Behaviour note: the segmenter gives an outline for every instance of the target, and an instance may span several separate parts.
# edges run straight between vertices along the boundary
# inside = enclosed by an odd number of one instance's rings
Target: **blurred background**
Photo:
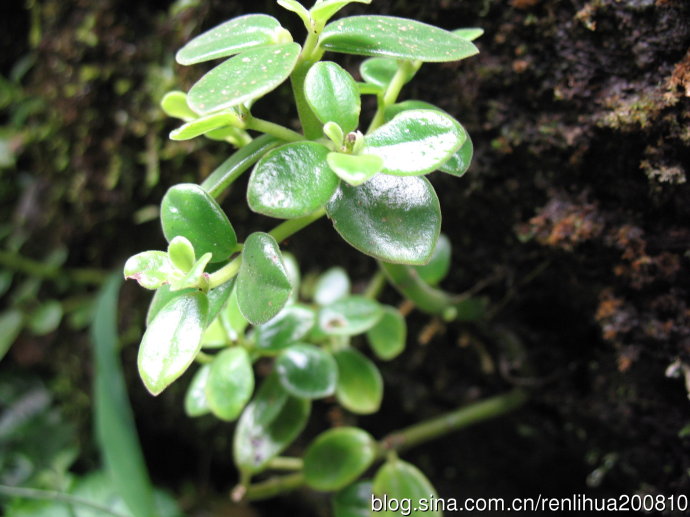
[[[427,0],[374,0],[371,6],[349,5],[343,14],[376,13],[413,18],[446,28],[483,27],[479,55],[458,63],[426,64],[400,96],[433,102],[459,119],[472,136],[476,153],[470,171],[461,179],[432,174],[444,215],[443,230],[453,242],[453,270],[443,286],[452,291],[474,290],[489,300],[489,310],[480,323],[448,325],[413,311],[407,352],[383,367],[386,392],[381,412],[356,421],[375,436],[519,385],[530,390],[530,402],[517,412],[412,450],[407,454],[431,479],[442,497],[496,497],[689,493],[690,485],[690,267],[690,3],[685,0]],[[132,253],[165,246],[156,211],[166,188],[179,182],[199,182],[230,154],[226,144],[201,140],[170,142],[166,135],[177,124],[164,116],[157,103],[168,90],[189,88],[204,67],[179,67],[173,53],[194,35],[233,16],[261,11],[278,17],[302,41],[298,18],[269,1],[197,0],[7,0],[0,7],[0,358],[0,483],[4,485],[59,490],[100,470],[101,455],[93,430],[93,367],[90,327],[98,290]],[[208,417],[192,420],[184,415],[182,402],[188,375],[155,400],[146,391],[136,373],[136,354],[150,294],[135,285],[123,285],[119,298],[118,337],[124,374],[145,459],[153,482],[171,494],[185,515],[329,515],[327,499],[309,490],[251,506],[231,506],[227,494],[237,479],[231,460],[232,425]],[[326,221],[321,221],[286,244],[308,274],[343,265],[358,282],[366,283],[377,265],[342,242]],[[240,236],[272,226],[269,220],[247,212],[243,181],[222,202]],[[257,112],[292,127],[297,123],[285,88],[256,103]],[[318,432],[344,417],[328,402],[320,404],[295,454]],[[357,77],[358,59],[336,58]],[[7,515],[42,515],[39,510],[14,510]],[[388,302],[399,303],[396,293],[385,291]]]

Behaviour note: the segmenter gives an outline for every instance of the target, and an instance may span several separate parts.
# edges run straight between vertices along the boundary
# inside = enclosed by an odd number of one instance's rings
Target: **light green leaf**
[[[481,28],[461,28],[451,31],[456,35],[461,37],[469,41],[472,41],[480,37],[484,34],[484,30]]]
[[[377,173],[382,170],[384,166],[384,162],[381,157],[370,154],[366,154],[358,155],[332,152],[327,155],[327,162],[331,170],[344,181],[353,186],[357,186],[367,181]]]
[[[450,270],[451,258],[451,243],[446,235],[441,234],[438,240],[432,256],[430,260],[427,264],[415,267],[420,277],[427,283],[431,285],[436,285],[444,279]]]
[[[254,100],[273,90],[288,78],[296,63],[301,47],[296,43],[286,43],[267,47],[248,50],[226,61],[214,68],[201,78],[188,92],[188,103],[193,110],[199,113],[208,113],[231,107]]]
[[[338,187],[339,179],[327,165],[328,148],[316,142],[297,142],[284,145],[271,151],[257,163],[251,175],[247,189],[247,201],[253,211],[269,216],[288,219],[300,217],[310,214],[327,203]]]
[[[315,64],[310,68],[305,78],[304,87],[304,92],[307,102],[318,119],[324,124],[329,121],[336,122],[342,129],[346,133],[353,131],[357,128],[361,106],[361,102],[357,86],[350,74],[337,64],[329,61],[323,61]]]
[[[411,110],[403,112],[365,137],[365,147],[363,153],[376,155],[382,158],[384,163],[383,173],[405,176],[426,174],[436,169],[447,161],[460,147],[466,139],[466,133],[460,124],[447,114],[434,110]]]
[[[183,65],[189,65],[232,55],[251,48],[275,44],[281,37],[283,30],[278,21],[273,17],[262,14],[251,14],[232,19],[217,26],[192,39],[177,52],[176,57],[177,62]]]
[[[195,262],[189,272],[181,278],[173,281],[170,284],[170,290],[173,291],[189,288],[197,288],[205,291],[208,287],[208,275],[205,273],[205,269],[209,262],[212,256],[211,252],[206,253]]]
[[[383,380],[381,374],[375,364],[355,348],[348,347],[337,351],[333,354],[338,367],[338,383],[336,389],[336,397],[339,403],[346,409],[358,414],[369,414],[377,412],[380,407],[383,395]]]
[[[371,517],[371,508],[372,482],[369,480],[364,480],[352,484],[346,487],[335,494],[332,499],[333,517]]]
[[[47,300],[38,307],[27,319],[26,324],[29,330],[35,335],[41,336],[51,333],[57,329],[63,317],[63,311],[62,304],[56,300]]]
[[[226,260],[237,248],[237,238],[234,230],[226,215],[216,201],[201,187],[195,184],[178,184],[169,189],[162,200],[160,217],[164,234],[169,243],[175,236],[183,236],[189,240],[198,256],[202,256],[208,252],[212,253],[211,263]]]
[[[313,29],[312,21],[310,13],[303,5],[296,0],[277,0],[278,5],[296,14],[300,17],[303,22],[305,27],[308,31],[312,31]]]
[[[347,5],[351,3],[357,3],[370,4],[372,0],[326,0],[322,1],[317,1],[310,11],[312,18],[322,27],[334,14]]]
[[[124,269],[124,275],[125,279],[134,279],[143,287],[149,289],[157,289],[174,279],[179,277],[179,273],[170,261],[167,253],[155,250],[142,252],[129,258],[125,264]]]
[[[205,391],[210,371],[210,364],[204,364],[198,369],[189,385],[185,395],[184,404],[185,413],[191,417],[198,417],[209,413],[210,411],[207,401]]]
[[[213,113],[190,121],[170,132],[169,137],[171,140],[178,141],[188,140],[211,132],[219,128],[230,126],[238,127],[242,127],[243,123],[236,114],[230,111],[226,111],[219,113]]]
[[[380,498],[387,496],[388,500],[409,500],[411,511],[409,515],[415,517],[442,517],[441,511],[431,508],[424,512],[415,510],[421,508],[420,499],[428,500],[437,497],[437,492],[423,473],[413,465],[397,458],[393,458],[386,462],[377,472],[373,481],[372,489],[374,495]],[[380,515],[387,517],[395,517],[401,515],[398,511],[383,511]]]
[[[327,206],[327,212],[336,230],[350,244],[363,253],[388,262],[410,264],[425,264],[430,258],[440,231],[441,215],[438,199],[430,183],[423,177],[401,177],[379,174],[357,188],[342,184]]]
[[[201,347],[201,339],[207,319],[208,303],[207,296],[199,292],[195,292],[175,297],[158,312],[144,334],[139,350],[138,361],[139,373],[147,389],[154,395],[158,395],[169,385],[184,373],[196,356]]]
[[[385,90],[397,72],[399,67],[398,61],[392,58],[376,57],[364,60],[360,65],[360,73],[363,79],[367,82],[378,86]],[[410,81],[414,76],[417,71],[415,67],[410,67],[405,77],[403,83],[404,84]]]
[[[172,91],[167,93],[166,93],[161,102],[161,107],[166,114],[171,117],[189,121],[196,119],[198,116],[189,106],[187,102],[187,94],[181,91]]]
[[[223,348],[229,345],[230,343],[228,336],[224,328],[220,316],[213,321],[205,330],[202,337],[202,348]]]
[[[170,260],[175,267],[186,273],[190,271],[194,266],[196,260],[194,248],[187,238],[180,236],[176,236],[169,243],[167,252]]]
[[[19,335],[23,326],[23,315],[20,310],[13,309],[0,313],[0,361],[4,357],[11,346]]]
[[[361,334],[374,326],[383,315],[382,306],[376,301],[360,295],[351,295],[339,299],[328,305],[321,308],[318,314],[318,326],[327,335],[349,336]]]
[[[269,320],[279,313],[288,300],[292,289],[287,272],[282,260],[280,250],[274,238],[268,234],[260,232],[255,232],[246,239],[242,253],[242,261],[237,278],[237,299],[240,310],[246,319],[254,325],[260,324]]]
[[[406,343],[407,333],[406,321],[402,315],[395,307],[387,306],[383,306],[384,313],[378,323],[368,331],[366,335],[369,345],[379,359],[386,360],[390,360],[396,357],[404,351]]]
[[[289,302],[293,303],[298,300],[301,280],[301,274],[298,263],[294,255],[288,252],[284,252],[282,255],[284,263],[292,289]]]
[[[319,305],[328,305],[348,295],[350,291],[351,286],[349,277],[344,269],[340,267],[332,267],[323,273],[317,280],[314,290],[314,301]]]
[[[213,360],[205,387],[205,393],[208,406],[216,417],[226,421],[235,420],[240,414],[251,397],[254,389],[254,376],[250,359],[246,349],[239,347],[233,347],[220,352]]]
[[[409,99],[386,107],[384,111],[384,120],[388,122],[401,113],[405,111],[423,109],[434,110],[445,113],[445,112],[436,106],[428,102],[414,99]]]
[[[344,18],[327,25],[321,35],[320,44],[324,49],[336,52],[372,56],[382,56],[402,59],[435,62],[453,61],[463,59],[478,53],[477,48],[467,40],[448,31],[413,20],[394,17],[374,15],[363,15]]]
[[[291,305],[284,308],[277,316],[265,323],[256,327],[254,331],[255,348],[263,353],[280,351],[295,343],[308,334],[314,325],[316,317],[314,310],[306,306],[298,305]]]
[[[323,129],[323,133],[339,148],[343,146],[345,136],[343,131],[341,127],[336,123],[332,121],[329,121],[324,124]]]
[[[334,359],[329,353],[318,347],[310,344],[294,344],[281,353],[274,364],[282,385],[287,392],[297,397],[309,399],[316,399],[332,395],[335,391],[337,379],[337,366]]]
[[[338,427],[324,432],[318,436],[308,448],[304,456],[304,474],[305,482],[310,486],[318,490],[329,491],[341,489],[353,482],[373,463],[376,455],[376,443],[370,434],[361,429],[353,427]]]
[[[220,315],[222,325],[231,341],[236,341],[243,335],[245,330],[249,323],[240,310],[237,299],[237,284],[235,281],[235,285],[223,310]]]

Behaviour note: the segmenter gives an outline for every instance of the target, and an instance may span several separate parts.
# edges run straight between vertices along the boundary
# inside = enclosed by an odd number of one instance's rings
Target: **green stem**
[[[110,515],[116,517],[127,517],[127,515],[116,512],[104,506],[92,502],[88,500],[72,496],[63,492],[33,489],[32,488],[12,487],[13,486],[0,485],[0,494],[7,496],[27,499],[42,500],[47,500],[59,502],[80,506],[94,510],[100,513]]]
[[[407,81],[410,74],[414,69],[413,63],[408,61],[400,61],[396,72],[391,81],[388,85],[384,94],[379,99],[377,110],[367,131],[369,133],[379,127],[384,123],[384,115],[385,109],[395,103],[402,88]]]
[[[266,120],[254,117],[250,117],[246,122],[246,128],[249,129],[259,131],[273,136],[281,140],[288,142],[296,142],[305,140],[305,137],[301,134],[283,126]]]
[[[382,271],[378,270],[374,275],[370,281],[366,289],[362,295],[366,297],[372,299],[377,299],[381,292],[385,286],[386,282],[386,278]]]
[[[300,487],[304,484],[304,477],[301,471],[295,473],[271,478],[263,482],[248,486],[244,494],[243,499],[250,501],[254,501],[268,499],[286,493],[290,492]]]
[[[279,225],[268,233],[279,243],[322,217],[326,214],[325,208],[321,208],[311,214],[300,218],[287,220]]]
[[[209,275],[209,289],[212,289],[221,285],[227,282],[236,276],[239,271],[242,260],[242,256],[241,254],[226,265]]]
[[[101,270],[82,268],[63,269],[34,260],[30,259],[19,254],[3,250],[0,250],[0,266],[32,276],[47,279],[54,279],[63,276],[76,283],[81,284],[91,284],[98,285],[103,283],[109,274]]]
[[[286,457],[276,457],[269,461],[267,467],[268,469],[281,470],[302,470],[304,462],[302,458]]]

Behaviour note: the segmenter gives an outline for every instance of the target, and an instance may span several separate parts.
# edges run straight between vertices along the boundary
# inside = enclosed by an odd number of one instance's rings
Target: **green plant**
[[[278,0],[278,4],[301,17],[308,34],[303,46],[294,42],[291,34],[269,15],[251,14],[230,20],[191,40],[176,55],[183,66],[227,57],[186,92],[173,91],[162,99],[163,110],[185,123],[169,135],[176,141],[202,136],[227,142],[239,148],[200,184],[182,184],[171,187],[162,200],[160,215],[168,250],[138,253],[126,262],[124,275],[155,291],[147,317],[147,328],[140,345],[138,364],[141,377],[150,393],[158,395],[195,362],[199,363],[186,395],[185,408],[190,417],[210,413],[223,420],[235,421],[234,456],[241,480],[233,495],[237,499],[267,497],[306,484],[316,489],[335,492],[336,515],[350,515],[353,507],[368,508],[372,484],[353,484],[377,460],[388,459],[373,480],[373,491],[399,497],[426,492],[431,485],[418,469],[396,458],[396,451],[514,408],[524,400],[523,393],[515,392],[451,413],[442,420],[422,423],[377,442],[363,429],[346,427],[327,430],[315,439],[300,459],[279,456],[306,426],[313,400],[333,396],[348,411],[363,415],[378,411],[384,386],[377,365],[355,346],[358,336],[365,335],[373,353],[383,361],[401,354],[406,344],[406,321],[397,309],[375,300],[387,280],[421,310],[449,319],[473,320],[482,316],[484,301],[469,295],[452,295],[436,287],[450,268],[450,243],[440,235],[441,213],[437,195],[425,175],[436,170],[459,177],[469,169],[473,144],[463,127],[449,113],[418,99],[398,102],[399,92],[425,62],[457,61],[478,52],[471,40],[482,34],[478,28],[450,32],[412,20],[383,16],[351,16],[329,23],[330,17],[353,0],[322,0],[308,10],[294,0]],[[298,300],[300,274],[294,258],[280,249],[280,242],[326,215],[338,233],[357,250],[378,260],[381,268],[364,294],[351,294],[349,275],[338,268],[326,271],[311,288],[304,284]],[[240,244],[234,228],[217,200],[239,176],[251,168],[246,201],[253,212],[285,220],[269,232],[253,232]],[[302,132],[254,116],[252,105],[289,78]],[[321,61],[326,52],[363,55],[360,83],[334,61]],[[367,130],[361,130],[361,98],[364,94],[375,96],[378,105]],[[273,371],[256,390],[253,363],[262,358],[273,358]],[[252,484],[252,477],[270,469],[296,470],[291,474]]]

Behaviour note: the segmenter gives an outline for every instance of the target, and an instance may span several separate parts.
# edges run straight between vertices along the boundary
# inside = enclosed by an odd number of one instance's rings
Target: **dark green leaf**
[[[345,270],[340,267],[333,267],[326,271],[318,279],[314,291],[314,301],[319,305],[328,305],[348,295],[350,291],[350,280]]]
[[[299,434],[307,423],[311,406],[311,401],[290,396],[282,387],[276,375],[271,375],[263,383],[254,399],[248,405],[240,418],[235,431],[233,449],[235,462],[240,470],[247,473],[260,472],[270,460],[284,450]]]
[[[196,119],[199,116],[187,105],[187,94],[181,91],[172,91],[167,93],[166,93],[161,102],[161,107],[168,116],[188,121]]]
[[[304,91],[306,99],[317,118],[324,124],[330,121],[337,123],[345,133],[354,131],[358,126],[361,103],[358,89],[354,80],[347,71],[335,63],[325,61],[314,64],[309,70],[305,78]]]
[[[20,333],[23,326],[23,315],[20,310],[11,309],[0,314],[0,361],[3,358]]]
[[[142,252],[129,258],[125,264],[124,269],[124,273],[125,279],[134,279],[143,287],[149,289],[157,289],[174,279],[179,277],[179,273],[170,261],[168,254],[164,252],[155,250]]]
[[[274,238],[268,234],[260,232],[255,232],[246,239],[242,253],[242,261],[237,278],[237,299],[240,310],[246,319],[255,325],[266,322],[278,314],[289,299],[292,287],[277,244]]]
[[[383,174],[378,174],[358,188],[342,184],[327,206],[327,212],[339,234],[349,243],[363,253],[388,262],[411,264],[425,264],[430,258],[440,231],[441,214],[437,196],[430,183],[423,177],[400,177]]]
[[[388,500],[395,499],[399,501],[406,500],[410,502],[410,516],[417,517],[431,516],[436,517],[441,517],[442,513],[437,509],[429,508],[425,511],[417,511],[416,508],[421,508],[420,499],[428,500],[432,498],[437,498],[437,493],[423,473],[413,465],[402,460],[396,458],[388,461],[379,469],[374,479],[372,489],[375,496],[379,498],[387,496]],[[384,511],[379,515],[390,517],[402,515],[400,512]]]
[[[325,491],[338,490],[348,485],[358,478],[374,461],[376,454],[376,443],[368,433],[358,428],[350,427],[339,427],[320,434],[308,448],[304,456],[304,475],[306,483],[313,488]]]
[[[440,171],[459,177],[465,174],[470,167],[473,155],[473,144],[468,134],[462,146],[453,154],[449,160],[439,167]]]
[[[436,285],[444,279],[450,270],[451,258],[451,244],[447,236],[441,234],[438,240],[432,256],[429,262],[425,265],[415,266],[418,274],[424,281],[431,285]]]
[[[396,357],[404,351],[406,343],[407,329],[405,320],[401,313],[394,307],[388,306],[383,306],[384,314],[377,324],[368,331],[366,335],[370,346],[378,358],[385,360],[390,360]]]
[[[223,23],[207,31],[191,40],[177,52],[176,57],[177,62],[183,65],[189,65],[218,58],[229,56],[254,47],[275,44],[280,38],[282,28],[276,19],[267,15],[259,14],[252,14],[238,17]]]
[[[296,63],[301,47],[296,43],[285,43],[277,45],[248,50],[218,65],[201,78],[188,92],[188,103],[193,110],[200,113],[209,113],[241,104],[258,98],[273,90],[288,78]]]
[[[367,181],[377,173],[383,169],[384,163],[381,157],[369,154],[356,155],[334,152],[327,154],[327,162],[331,170],[335,172],[342,180],[353,186],[357,186]]]
[[[360,334],[373,327],[383,315],[382,306],[376,301],[360,295],[349,295],[321,308],[318,314],[318,325],[323,332],[328,335],[350,336]]]
[[[241,347],[232,347],[221,352],[213,359],[205,388],[206,399],[208,406],[216,417],[226,421],[232,421],[238,417],[251,397],[254,387],[254,376],[250,359],[246,350]]]
[[[477,53],[477,48],[467,40],[448,31],[413,20],[394,17],[373,15],[363,15],[344,18],[327,25],[322,33],[320,44],[324,49],[336,52],[372,56],[383,56],[401,59],[435,62],[453,61],[466,58]]]
[[[286,307],[276,316],[264,324],[257,326],[254,331],[255,347],[262,352],[276,352],[282,350],[298,341],[309,333],[315,322],[315,314],[313,310],[307,306],[297,305],[291,305]]]
[[[334,353],[334,357],[338,366],[338,382],[336,390],[336,396],[340,405],[356,414],[370,414],[378,411],[383,397],[383,382],[382,377],[376,365],[360,352],[349,346]]]
[[[434,110],[409,110],[401,113],[365,137],[365,147],[362,153],[377,155],[383,159],[384,165],[382,172],[401,176],[426,174],[436,169],[447,161],[460,147],[466,139],[466,133],[460,124],[447,114]]]
[[[444,111],[432,104],[425,101],[411,99],[402,102],[396,103],[386,107],[384,111],[384,120],[387,122],[391,120],[399,114],[405,111],[424,109],[434,110],[443,112]]]
[[[214,289],[211,289],[207,294],[209,305],[207,324],[208,326],[214,320],[230,297],[231,292],[234,284],[234,279],[221,285]]]
[[[321,348],[308,344],[294,344],[287,349],[276,359],[275,366],[281,382],[286,391],[295,396],[310,399],[322,398],[333,394],[336,388],[337,376],[337,366],[332,356]]]
[[[221,322],[231,341],[237,341],[240,336],[244,335],[244,332],[249,323],[240,310],[237,299],[237,289],[236,284],[232,291],[226,305],[220,314]]]
[[[38,307],[29,317],[26,322],[27,327],[33,334],[41,336],[51,333],[57,329],[62,319],[63,313],[62,304],[56,300],[47,300]]]
[[[387,88],[393,78],[398,70],[399,66],[398,61],[392,58],[375,57],[364,60],[360,66],[360,73],[363,79],[368,83],[374,84],[384,89]],[[410,82],[416,71],[413,67],[405,76],[404,83]]]
[[[172,187],[166,192],[161,205],[161,217],[163,232],[169,242],[176,236],[186,237],[192,244],[197,256],[201,256],[208,252],[212,253],[211,262],[218,262],[226,259],[236,250],[237,240],[235,232],[227,217],[216,201],[202,188],[195,184],[179,184]]]
[[[371,517],[371,507],[372,483],[369,479],[352,484],[341,490],[334,495],[332,499],[332,505],[334,517]]]
[[[196,372],[187,390],[184,401],[184,405],[185,413],[191,417],[198,417],[210,413],[205,391],[211,367],[210,364],[204,364]]]
[[[147,389],[154,395],[158,395],[170,384],[184,373],[196,356],[201,347],[201,338],[207,322],[208,302],[206,294],[195,292],[175,297],[157,313],[144,334],[139,350],[138,361],[139,373]]]
[[[306,216],[326,204],[338,187],[339,179],[330,169],[327,163],[328,148],[316,142],[298,142],[284,145],[270,152],[258,162],[252,173],[247,190],[247,201],[253,211],[269,216],[288,219]]]

